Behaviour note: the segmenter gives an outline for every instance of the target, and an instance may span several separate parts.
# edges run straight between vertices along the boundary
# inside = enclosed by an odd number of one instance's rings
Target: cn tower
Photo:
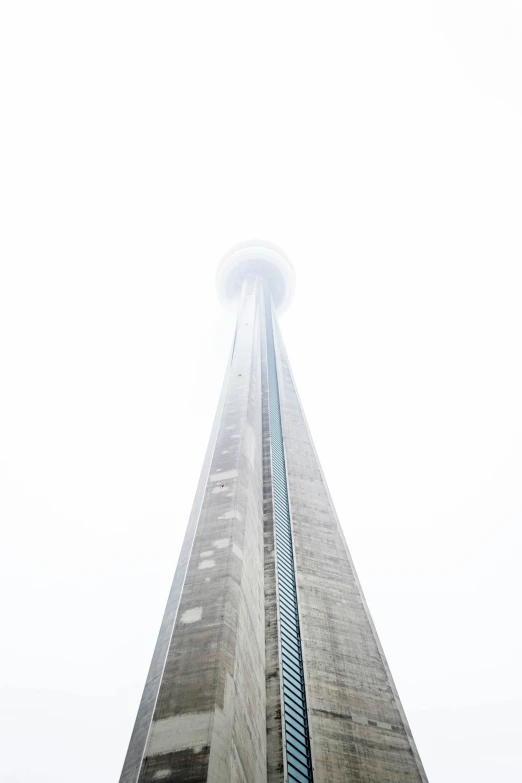
[[[294,270],[286,254],[268,242],[249,242],[236,246],[222,259],[217,276],[218,293],[224,304],[237,310],[237,323],[216,416],[174,578],[119,783],[427,783],[427,779],[348,550],[306,422],[280,332],[278,316],[290,304],[295,288]]]

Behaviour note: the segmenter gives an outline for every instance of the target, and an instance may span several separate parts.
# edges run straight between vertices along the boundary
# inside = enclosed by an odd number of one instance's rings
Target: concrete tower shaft
[[[290,262],[280,250],[263,242],[234,248],[223,260],[217,279],[221,298],[237,307],[238,318],[235,339],[195,500],[121,778],[119,783],[348,783],[428,783],[363,595],[325,481],[302,410],[277,321],[277,312],[289,304],[295,280]]]

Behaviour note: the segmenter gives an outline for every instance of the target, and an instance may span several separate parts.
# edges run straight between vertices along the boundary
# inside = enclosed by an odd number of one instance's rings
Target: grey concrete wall
[[[302,410],[280,334],[277,330],[277,342],[279,389],[295,552],[303,654],[315,783],[428,783],[402,707],[357,578],[318,460]]]
[[[168,640],[166,658],[159,660],[149,679],[161,679],[155,700],[153,688],[141,713],[154,712],[150,730],[138,715],[138,740],[148,731],[143,761],[136,777],[136,758],[132,758],[121,778],[125,783],[161,781],[167,783],[266,783],[266,725],[263,494],[260,340],[257,285],[254,281],[245,289],[225,398],[209,469],[203,474],[203,496],[193,524],[192,540],[187,539],[180,561],[182,591],[175,612],[174,632]],[[172,622],[171,614],[157,644],[163,649]]]

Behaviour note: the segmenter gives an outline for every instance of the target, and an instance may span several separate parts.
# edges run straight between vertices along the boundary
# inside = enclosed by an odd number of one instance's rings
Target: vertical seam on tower
[[[268,393],[273,495],[273,509],[275,525],[275,546],[282,691],[283,723],[286,769],[288,781],[298,783],[313,782],[308,715],[303,664],[294,553],[282,428],[271,302],[267,295],[265,303],[266,325]]]

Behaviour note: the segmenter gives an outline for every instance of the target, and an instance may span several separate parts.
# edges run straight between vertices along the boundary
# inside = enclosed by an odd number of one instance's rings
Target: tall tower
[[[237,307],[237,326],[219,404],[192,511],[121,777],[120,783],[406,783],[428,783],[349,554],[306,423],[279,330],[276,314],[288,305],[294,289],[294,272],[284,252],[266,242],[238,245],[221,261],[217,283],[222,301]]]

